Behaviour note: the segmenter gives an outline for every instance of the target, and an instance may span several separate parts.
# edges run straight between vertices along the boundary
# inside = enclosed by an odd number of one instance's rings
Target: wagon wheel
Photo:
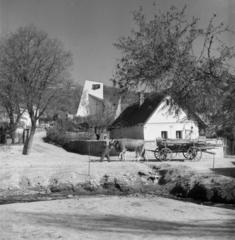
[[[197,154],[198,150],[196,148],[192,147],[191,147],[187,150],[188,151],[183,153],[184,157],[188,160],[194,160],[197,156]]]
[[[159,148],[156,148],[153,152],[154,154],[154,158],[155,156],[156,160],[161,160],[160,157],[160,155]]]
[[[188,152],[182,152],[183,156],[187,159],[188,159]]]
[[[172,158],[172,150],[166,147],[162,149],[161,149],[159,154],[161,155],[159,157],[161,161],[166,161],[167,159],[171,160]]]

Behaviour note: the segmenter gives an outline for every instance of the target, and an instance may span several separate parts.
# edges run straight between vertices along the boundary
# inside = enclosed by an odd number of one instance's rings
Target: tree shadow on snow
[[[235,178],[235,168],[217,168],[213,169],[210,169],[217,174],[221,175]]]
[[[235,232],[234,226],[235,224],[235,219],[227,221],[223,223],[220,222],[216,223],[212,220],[203,221],[198,220],[187,222],[178,222],[155,220],[115,215],[102,214],[98,215],[94,214],[90,215],[70,214],[60,214],[38,213],[30,213],[17,213],[23,215],[30,224],[40,225],[46,227],[55,227],[71,229],[79,231],[99,233],[100,232],[107,233],[139,235],[140,234],[149,234],[159,236],[170,235],[178,237],[182,236],[199,237],[205,236],[216,237],[234,236]]]

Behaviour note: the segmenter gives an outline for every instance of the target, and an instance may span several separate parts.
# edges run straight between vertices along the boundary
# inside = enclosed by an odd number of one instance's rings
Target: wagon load
[[[219,144],[213,144],[206,141],[201,140],[171,139],[164,140],[162,139],[157,139],[156,142],[156,148],[153,152],[156,159],[161,161],[169,159],[169,160],[173,158],[173,154],[182,153],[184,157],[188,160],[200,160],[202,156],[202,152],[212,154],[214,154],[208,150],[214,149],[220,146]]]

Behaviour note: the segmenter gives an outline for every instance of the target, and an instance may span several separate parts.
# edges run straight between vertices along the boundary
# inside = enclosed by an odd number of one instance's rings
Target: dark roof
[[[114,128],[125,127],[134,126],[139,124],[143,124],[147,121],[154,111],[160,104],[163,100],[166,95],[167,94],[149,94],[147,95],[146,95],[144,103],[141,105],[137,102],[130,106],[125,109],[120,115],[109,127],[110,129]],[[199,128],[206,128],[207,125],[204,122],[196,113],[190,113],[184,108],[183,108],[186,113],[188,118],[194,121],[198,124]]]
[[[133,126],[139,124],[144,124],[148,119],[154,111],[160,104],[164,97],[163,95],[151,95],[147,97],[146,97],[144,102],[141,106],[138,102],[126,108],[120,115],[111,125],[109,128],[113,128],[124,127]]]
[[[187,117],[197,123],[197,124],[200,130],[201,129],[205,129],[207,126],[207,124],[202,120],[200,116],[195,113],[188,113],[186,109]]]

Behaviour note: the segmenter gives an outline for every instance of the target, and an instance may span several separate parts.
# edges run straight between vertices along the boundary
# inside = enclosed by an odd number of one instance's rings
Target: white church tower
[[[89,116],[90,115],[94,115],[97,113],[101,113],[103,110],[103,97],[104,99],[103,92],[103,83],[99,82],[92,81],[86,80],[84,86],[81,98],[76,115],[76,116],[85,117]]]

